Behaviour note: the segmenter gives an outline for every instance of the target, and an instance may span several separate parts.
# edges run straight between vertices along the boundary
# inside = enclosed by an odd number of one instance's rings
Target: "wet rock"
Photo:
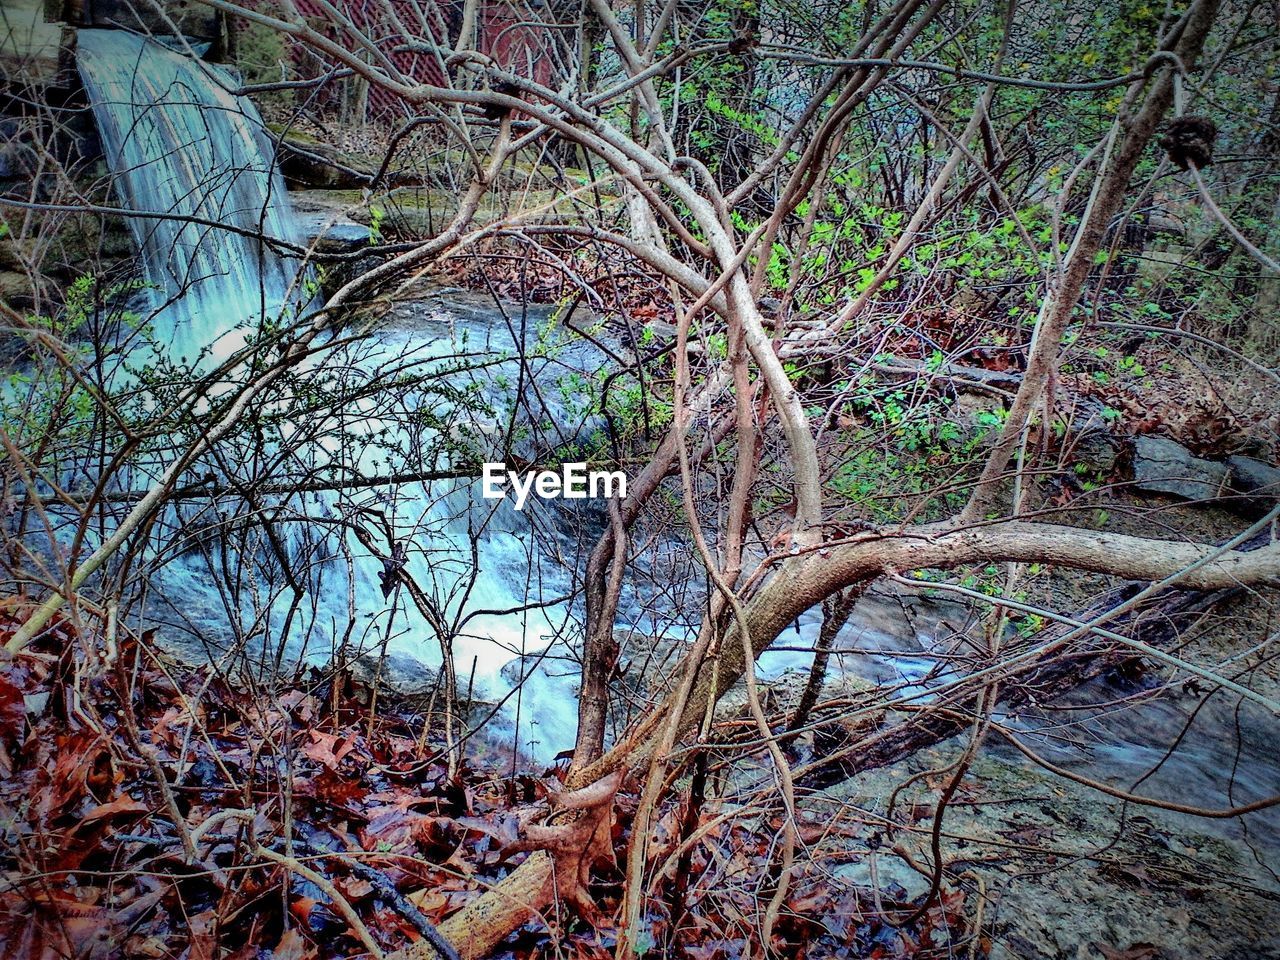
[[[91,5],[80,5],[80,25],[129,29],[161,36],[171,35],[175,28],[189,39],[209,41],[221,37],[220,13],[194,0],[178,0],[165,4],[164,10],[145,4],[136,4],[127,0],[95,0]]]
[[[87,218],[71,218],[59,232],[55,247],[56,253],[35,262],[41,262],[45,271],[58,272],[73,279],[101,261],[127,261],[137,256],[134,238],[124,218],[107,218],[101,222]]]
[[[399,695],[409,698],[417,696],[429,696],[437,686],[437,670],[423,663],[411,655],[392,651],[382,659],[372,654],[366,654],[355,659],[348,664],[353,680],[370,691],[377,684],[384,684]]]
[[[439,191],[424,191],[414,197],[406,197],[388,210],[382,230],[389,239],[412,239],[435,236],[457,211],[456,195]],[[476,219],[482,221],[487,218],[483,208]]]
[[[1229,470],[1226,464],[1196,457],[1175,441],[1160,436],[1139,436],[1133,440],[1133,475],[1137,489],[1145,492],[1163,494],[1191,501],[1209,500],[1218,497],[1227,486]]]
[[[278,165],[288,184],[297,187],[328,189],[357,189],[371,185],[375,170],[365,158],[358,157],[305,135],[291,131],[279,140]]]
[[[135,256],[137,252],[134,239],[125,222],[121,219],[114,219],[105,224],[101,232],[99,250],[102,256],[109,259],[125,259]]]
[[[6,237],[0,240],[0,269],[12,271],[25,269],[25,265],[33,261],[35,250],[35,245],[32,241],[19,239],[12,237]]]
[[[31,166],[26,148],[22,144],[12,143],[6,143],[0,146],[0,180],[20,180],[30,175]],[[0,130],[0,136],[5,135]]]
[[[296,218],[301,239],[308,248],[312,247],[322,253],[342,253],[369,246],[370,228],[344,216],[335,216],[326,211],[315,210],[311,211],[299,211]]]
[[[1162,235],[1179,240],[1185,239],[1187,232],[1186,226],[1174,216],[1157,213],[1148,215],[1146,223],[1147,230],[1153,235]]]
[[[1109,474],[1116,468],[1118,440],[1105,428],[1092,427],[1080,431],[1074,442],[1073,454],[1076,461],[1101,474]]]

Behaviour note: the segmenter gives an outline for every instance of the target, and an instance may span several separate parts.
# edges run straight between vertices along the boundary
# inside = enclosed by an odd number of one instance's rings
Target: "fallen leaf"
[[[346,876],[333,879],[334,885],[348,901],[355,903],[369,896],[374,890],[373,884],[367,880],[358,877]]]
[[[217,918],[214,911],[205,911],[190,918],[188,930],[189,946],[185,956],[187,960],[214,960],[219,952],[215,931],[217,927]]]
[[[421,911],[429,916],[442,914],[448,905],[449,899],[448,894],[438,889],[428,888],[408,894],[407,899]]]
[[[151,810],[148,806],[126,795],[112,802],[100,805],[94,808],[85,815],[80,822],[79,826],[84,826],[103,819],[127,816],[136,816],[149,814]]]
[[[332,770],[337,771],[342,759],[349,754],[355,745],[355,735],[344,738],[313,729],[308,732],[312,742],[303,746],[302,751],[308,758],[327,767]]]
[[[283,935],[272,953],[275,960],[304,960],[308,957],[314,955],[309,946],[300,933],[297,928],[292,928]]]

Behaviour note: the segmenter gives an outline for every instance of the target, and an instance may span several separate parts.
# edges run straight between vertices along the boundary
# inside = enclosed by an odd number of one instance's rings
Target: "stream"
[[[166,642],[216,658],[231,648],[267,675],[283,663],[329,663],[340,648],[350,657],[386,658],[396,680],[428,683],[441,665],[441,623],[461,626],[448,637],[461,693],[500,706],[484,735],[508,740],[535,761],[545,762],[574,743],[580,603],[569,595],[605,516],[592,502],[539,504],[520,513],[509,500],[483,500],[475,477],[377,482],[389,472],[440,473],[476,455],[531,457],[589,443],[602,424],[588,412],[609,351],[567,331],[548,307],[486,304],[470,294],[436,290],[400,299],[374,329],[308,364],[297,375],[323,392],[391,384],[335,409],[318,403],[303,422],[283,423],[268,437],[237,441],[199,467],[230,485],[259,483],[274,476],[357,478],[363,485],[344,494],[322,489],[276,497],[251,509],[282,532],[269,544],[236,496],[183,503],[161,520],[157,534],[181,545],[152,561],[150,615],[164,622]],[[172,50],[118,31],[81,31],[80,63],[122,202],[141,214],[131,220],[152,290],[150,318],[178,356],[224,358],[265,320],[307,308],[309,275],[273,245],[252,238],[258,228],[279,241],[300,240],[261,119],[249,103],[228,93],[230,77]],[[1053,762],[1128,787],[1159,760],[1199,701],[1184,695],[1099,706],[1135,692],[1097,680],[1076,692],[1069,714],[1055,708],[1008,720]],[[1280,788],[1280,762],[1265,719],[1218,696],[1196,715],[1177,749],[1139,789],[1185,802],[1221,806],[1266,796]],[[831,668],[926,697],[932,655],[970,619],[965,607],[874,592],[864,599],[838,638]],[[623,597],[621,625],[641,634],[684,638],[701,592],[690,586],[683,605],[671,602],[672,575],[689,557],[687,544],[668,538]],[[821,616],[816,609],[801,617],[756,666],[763,682],[807,671]],[[1280,819],[1266,811],[1244,818],[1196,823],[1274,849],[1280,844]],[[426,610],[398,588],[384,589],[385,565],[399,550],[408,576],[423,588]],[[272,581],[286,564],[300,581],[296,590]],[[517,441],[509,452],[497,445],[512,426]]]

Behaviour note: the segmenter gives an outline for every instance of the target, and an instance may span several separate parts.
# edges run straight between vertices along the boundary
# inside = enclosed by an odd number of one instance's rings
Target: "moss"
[[[303,146],[317,146],[321,143],[316,137],[290,123],[266,121],[266,127],[272,134],[285,140]]]
[[[238,20],[235,24],[236,36],[236,52],[235,65],[247,84],[260,84],[278,82],[281,78],[281,64],[289,64],[290,58],[283,35],[269,27]],[[294,101],[294,92],[285,90],[261,94],[256,98],[260,108],[265,114],[289,107]]]

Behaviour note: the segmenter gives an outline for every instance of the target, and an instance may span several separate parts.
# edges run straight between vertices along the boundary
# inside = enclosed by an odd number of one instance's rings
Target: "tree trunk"
[[[782,562],[775,574],[745,606],[752,632],[753,662],[798,615],[842,588],[868,583],[889,572],[1007,561],[1050,563],[1156,582],[1175,577],[1169,585],[1195,590],[1220,590],[1251,583],[1280,584],[1280,544],[1268,544],[1251,553],[1021,521],[1009,521],[975,528],[955,528],[942,524],[917,527],[905,535],[867,534]],[[467,960],[480,960],[507,936],[553,901],[555,864],[549,854],[533,854],[513,873],[444,922],[441,931]],[[569,789],[592,783],[622,768],[632,775],[644,772],[664,722],[677,705],[665,700],[654,707],[620,744],[570,777]],[[711,699],[716,700],[742,676],[747,662],[733,620],[719,643],[718,669],[700,671],[682,714],[682,730],[687,731],[699,723]],[[425,942],[396,954],[392,960],[424,960],[435,955]],[[902,731],[903,742],[910,745],[918,734]],[[886,758],[902,756],[895,747],[885,754]],[[936,728],[931,736],[942,736],[946,729]],[[1022,669],[1031,670],[1037,665],[1031,660]]]
[[[1260,266],[1257,293],[1248,329],[1248,339],[1264,360],[1271,358],[1280,344],[1280,275],[1265,266]],[[1269,196],[1260,197],[1256,213],[1261,221],[1269,226],[1259,245],[1273,260],[1280,261],[1280,184],[1271,190]],[[1273,162],[1280,157],[1280,92],[1277,92],[1269,116],[1267,132],[1263,139],[1263,155]]]
[[[1063,338],[1092,271],[1107,230],[1127,196],[1130,179],[1154,133],[1173,102],[1176,68],[1164,60],[1141,103],[1136,103],[1140,88],[1131,90],[1122,107],[1114,142],[1107,152],[1102,171],[1059,277],[1050,285],[1034,329],[1024,379],[964,515],[967,520],[979,520],[994,509],[1001,483],[1033,414],[1038,407],[1057,362]],[[1180,32],[1163,40],[1161,51],[1173,54],[1188,70],[1195,65],[1217,13],[1220,0],[1200,0],[1185,16]]]

